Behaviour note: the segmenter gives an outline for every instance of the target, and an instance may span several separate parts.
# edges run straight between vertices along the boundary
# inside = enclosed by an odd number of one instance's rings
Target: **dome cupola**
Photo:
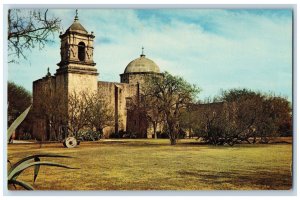
[[[126,67],[123,74],[120,74],[121,79],[121,83],[140,84],[144,83],[146,81],[151,77],[156,76],[161,76],[160,70],[158,65],[153,61],[150,59],[146,58],[145,54],[144,53],[144,49],[142,46],[142,52],[139,58],[137,58],[131,61]]]
[[[158,66],[155,62],[150,59],[146,58],[146,57],[143,52],[144,48],[142,48],[142,53],[139,58],[132,60],[126,67],[124,71],[124,74],[129,73],[141,73],[145,72],[160,73],[160,70]]]

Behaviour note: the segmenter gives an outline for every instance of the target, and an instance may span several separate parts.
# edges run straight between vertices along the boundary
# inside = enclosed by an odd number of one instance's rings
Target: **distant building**
[[[97,92],[101,94],[110,102],[110,106],[114,109],[114,117],[115,121],[114,126],[105,128],[104,133],[104,137],[109,137],[112,133],[123,132],[133,132],[139,134],[138,137],[145,137],[152,138],[153,136],[146,122],[138,117],[133,113],[128,112],[128,108],[127,104],[130,98],[139,96],[142,84],[146,81],[146,77],[153,76],[161,76],[159,66],[153,61],[149,59],[142,53],[140,57],[130,62],[126,67],[123,74],[120,74],[120,83],[99,81],[97,79],[99,74],[93,59],[94,55],[94,48],[93,44],[95,36],[92,31],[90,34],[79,22],[77,14],[76,15],[73,24],[63,33],[60,34],[61,44],[60,52],[61,58],[56,72],[53,76],[48,72],[46,76],[33,82],[33,109],[36,114],[36,117],[33,123],[33,137],[46,140],[50,138],[51,126],[51,121],[45,118],[39,105],[39,101],[44,101],[51,95],[56,95],[60,100],[64,112],[67,113],[68,109],[68,96],[73,92],[79,93],[82,91]],[[65,131],[63,126],[62,124],[61,131]]]

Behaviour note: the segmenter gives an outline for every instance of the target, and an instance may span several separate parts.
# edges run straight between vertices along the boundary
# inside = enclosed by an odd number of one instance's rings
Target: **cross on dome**
[[[144,47],[142,45],[142,54],[139,56],[144,57],[145,57],[144,52]]]

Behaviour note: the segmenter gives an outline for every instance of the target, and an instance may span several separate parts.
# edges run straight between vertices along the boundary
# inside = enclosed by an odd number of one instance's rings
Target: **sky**
[[[179,75],[189,82],[201,88],[198,98],[203,100],[220,94],[221,90],[236,88],[245,88],[277,95],[292,99],[292,10],[286,9],[160,9],[154,10],[150,9],[78,9],[79,21],[85,28],[89,32],[93,31],[95,36],[94,51],[94,60],[99,73],[98,80],[120,82],[120,76],[129,62],[139,57],[143,45],[146,57],[152,60],[159,66],[161,71],[167,71],[174,75]],[[18,64],[8,64],[8,80],[20,84],[32,92],[32,82],[46,75],[48,66],[52,74],[56,73],[57,64],[60,60],[60,40],[57,33],[49,37],[54,41],[48,44],[41,51],[37,48],[27,53],[29,59]],[[75,9],[50,9],[49,14],[62,19],[62,33],[74,22]]]

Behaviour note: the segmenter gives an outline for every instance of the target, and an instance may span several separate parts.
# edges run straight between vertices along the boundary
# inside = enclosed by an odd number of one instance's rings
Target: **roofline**
[[[83,36],[87,36],[91,38],[95,38],[95,35],[91,34],[87,33],[89,32],[85,33],[84,33],[76,31],[67,30],[66,32],[58,36],[60,37],[58,38],[62,38],[68,35],[72,35],[70,34],[75,33],[78,35]]]

